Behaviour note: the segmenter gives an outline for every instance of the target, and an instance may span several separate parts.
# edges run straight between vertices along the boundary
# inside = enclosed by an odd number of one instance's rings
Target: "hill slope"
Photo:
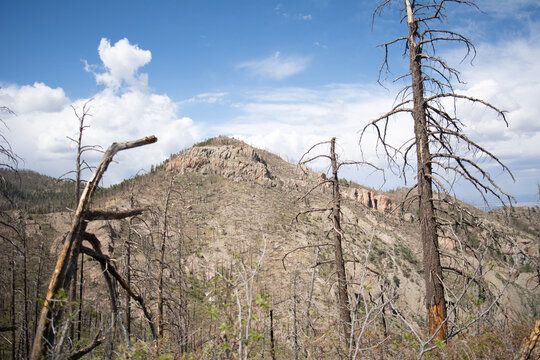
[[[270,350],[270,319],[279,358],[292,358],[299,351],[307,358],[337,358],[342,350],[336,304],[336,290],[331,233],[332,225],[327,212],[315,210],[328,208],[332,197],[331,189],[318,185],[322,176],[287,162],[275,155],[233,139],[218,137],[197,145],[172,158],[153,172],[127,181],[107,191],[94,201],[94,207],[112,209],[146,208],[143,216],[130,220],[93,222],[89,228],[102,242],[103,248],[124,276],[128,275],[155,315],[159,296],[158,274],[163,274],[165,333],[172,350],[189,350],[204,358],[228,358],[243,345],[251,357]],[[366,356],[394,357],[401,353],[398,348],[405,345],[411,354],[418,350],[411,328],[421,334],[425,325],[421,247],[418,241],[418,226],[413,213],[402,213],[395,205],[400,202],[399,194],[382,194],[353,183],[344,183],[342,204],[344,248],[355,330]],[[483,329],[506,325],[513,320],[534,318],[540,314],[538,276],[538,235],[499,223],[495,217],[479,212],[475,225],[464,230],[452,226],[458,237],[441,233],[441,249],[450,311],[449,327],[456,331],[490,308],[482,323]],[[108,297],[98,264],[91,262],[86,266],[84,302],[87,339],[105,311],[102,301]],[[69,225],[69,214],[50,213],[34,217],[43,229],[48,228],[49,249],[54,253]],[[148,335],[141,313],[132,306],[133,336],[144,340]]]

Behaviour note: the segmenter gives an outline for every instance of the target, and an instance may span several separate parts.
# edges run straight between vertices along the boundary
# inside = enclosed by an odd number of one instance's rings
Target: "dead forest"
[[[393,46],[405,51],[408,73],[397,75],[407,80],[391,109],[383,109],[377,119],[359,119],[359,147],[372,134],[387,165],[385,169],[364,159],[341,159],[336,149],[340,139],[332,136],[306,150],[298,162],[290,163],[279,156],[230,137],[220,136],[202,141],[144,172],[105,189],[100,184],[110,166],[123,166],[114,159],[119,152],[135,152],[160,140],[153,136],[105,145],[106,149],[84,143],[84,133],[91,120],[91,101],[81,109],[73,108],[78,137],[68,138],[74,146],[73,169],[54,179],[18,167],[20,158],[8,147],[1,147],[0,194],[0,359],[529,359],[540,358],[540,207],[515,207],[513,197],[500,188],[487,163],[497,166],[497,171],[513,178],[512,172],[493,152],[468,138],[463,120],[456,117],[455,109],[465,102],[480,106],[508,126],[507,113],[495,105],[454,91],[461,81],[459,72],[438,55],[439,44],[459,44],[469,56],[476,50],[466,36],[440,27],[447,5],[477,7],[473,1],[381,1],[375,10],[373,21],[377,21],[395,3],[401,8],[403,35],[380,45],[384,52],[379,81],[383,82],[391,73],[388,53]],[[395,173],[411,177],[407,185],[387,192],[341,178],[344,167],[356,167],[360,173]],[[447,180],[456,176],[475,187],[484,197],[497,197],[502,207],[486,212],[457,199],[453,182]],[[392,143],[392,119],[397,116],[410,122],[410,138],[404,143]],[[87,163],[85,156],[94,151],[102,152],[100,163]],[[324,162],[327,171],[313,171],[313,162]]]

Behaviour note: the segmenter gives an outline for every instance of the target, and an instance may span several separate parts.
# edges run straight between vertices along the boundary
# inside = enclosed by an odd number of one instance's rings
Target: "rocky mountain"
[[[268,354],[272,345],[279,358],[340,358],[339,312],[336,308],[336,281],[331,221],[328,212],[332,199],[332,189],[322,184],[328,175],[286,162],[278,156],[231,138],[218,137],[196,145],[176,155],[150,173],[131,179],[104,192],[94,200],[93,207],[103,209],[145,208],[143,215],[129,220],[92,221],[89,229],[101,242],[103,251],[139,292],[154,314],[158,312],[159,285],[157,274],[163,274],[165,331],[170,351],[189,351],[199,358],[234,358],[239,346],[244,346],[252,357]],[[413,332],[422,333],[426,323],[423,289],[422,253],[414,203],[405,211],[400,205],[406,190],[385,193],[343,180],[341,209],[344,253],[356,334],[365,356],[389,358],[414,356],[419,347]],[[440,242],[446,278],[450,328],[456,331],[467,326],[478,333],[503,327],[507,331],[518,321],[526,323],[540,314],[539,238],[535,220],[512,220],[512,214],[501,211],[490,214],[465,206],[458,215],[460,220],[470,225],[462,229],[457,222],[441,233]],[[103,320],[108,293],[99,263],[86,259],[83,302],[83,338],[90,339],[94,328]],[[54,257],[69,226],[70,213],[31,214],[33,237],[46,239],[46,247]],[[141,310],[131,303],[131,335],[141,341],[148,340],[149,334]],[[121,329],[126,328],[125,319],[116,324],[118,334],[110,343],[122,343]],[[522,216],[538,219],[539,209],[533,208]],[[119,291],[122,304],[126,304],[125,295]],[[124,316],[128,305],[122,305]]]

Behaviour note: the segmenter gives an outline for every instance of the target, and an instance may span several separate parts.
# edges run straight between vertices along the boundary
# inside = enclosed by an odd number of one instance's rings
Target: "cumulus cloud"
[[[278,50],[272,56],[261,59],[242,63],[237,66],[238,69],[244,69],[253,75],[257,77],[276,80],[281,80],[301,72],[306,69],[310,61],[310,57],[300,56],[283,56]]]
[[[515,184],[507,181],[504,185],[506,190],[517,196],[528,193],[533,195],[536,191],[536,185],[540,179],[539,161],[540,157],[540,129],[538,101],[540,97],[540,65],[536,60],[540,55],[540,36],[534,31],[531,36],[492,44],[479,44],[477,48],[478,54],[473,67],[461,68],[463,77],[469,83],[460,90],[464,94],[486,100],[506,112],[507,125],[499,116],[481,106],[468,104],[462,104],[459,115],[468,120],[466,124],[470,137],[501,158],[513,172],[517,180]]]
[[[25,85],[21,86],[15,85],[11,85],[0,89],[0,103],[8,107],[16,113],[45,112],[54,112],[59,111],[71,101],[66,96],[62,88],[52,88],[40,82],[37,82],[32,85]]]
[[[53,89],[44,84],[38,83],[31,85],[11,85],[0,89],[0,102],[15,111],[17,115],[2,115],[10,130],[6,135],[15,151],[24,161],[21,167],[32,169],[51,176],[58,176],[74,168],[75,150],[73,144],[67,137],[75,137],[78,130],[78,124],[71,105],[80,111],[87,102],[90,116],[86,120],[89,127],[85,131],[83,140],[85,144],[98,145],[105,148],[113,142],[126,141],[152,135],[158,136],[158,143],[129,151],[119,153],[115,160],[119,162],[111,165],[105,177],[105,185],[118,182],[137,173],[140,169],[148,169],[151,165],[160,163],[170,155],[179,151],[200,140],[202,136],[201,128],[190,118],[179,115],[179,105],[166,95],[153,93],[147,88],[146,77],[136,73],[139,68],[151,60],[150,51],[140,49],[135,45],[131,45],[127,39],[120,40],[112,47],[107,39],[102,39],[98,50],[106,72],[96,75],[96,82],[105,84],[107,88],[95,94],[91,99],[77,99],[72,101],[66,97],[63,88]],[[101,154],[88,152],[86,160],[92,164],[100,162]]]
[[[102,84],[113,90],[118,90],[124,83],[132,87],[146,87],[148,83],[148,76],[144,73],[139,74],[138,69],[151,62],[151,52],[148,50],[142,50],[136,45],[130,44],[127,38],[121,39],[112,46],[107,38],[102,38],[98,47],[98,52],[101,60],[106,71],[101,73],[94,72],[92,66],[86,66],[86,70],[94,73],[97,83]]]
[[[540,124],[537,120],[540,116],[540,111],[537,105],[540,94],[540,65],[536,60],[540,55],[540,49],[537,45],[540,41],[540,36],[536,35],[528,39],[522,39],[494,44],[481,44],[478,48],[478,56],[474,67],[462,69],[464,77],[468,80],[469,87],[459,90],[467,95],[476,97],[486,100],[505,111],[509,126],[492,112],[486,110],[479,106],[466,105],[462,110],[462,116],[472,119],[468,125],[473,137],[481,139],[486,145],[497,150],[502,156],[514,154],[518,151],[525,156],[535,156],[540,158],[540,148],[527,140],[538,136],[540,132]]]

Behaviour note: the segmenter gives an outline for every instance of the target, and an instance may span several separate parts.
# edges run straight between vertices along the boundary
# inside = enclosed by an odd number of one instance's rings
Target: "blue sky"
[[[50,1],[0,0],[0,40],[3,46],[0,61],[0,105],[9,106],[18,116],[1,115],[8,127],[2,132],[24,161],[20,166],[58,177],[73,167],[73,148],[67,138],[76,132],[76,121],[70,105],[79,108],[92,97],[87,143],[106,145],[155,133],[160,140],[158,144],[121,155],[107,175],[106,183],[118,182],[205,138],[221,134],[238,137],[256,146],[273,151],[288,159],[295,160],[314,143],[337,136],[343,158],[357,159],[361,156],[358,144],[359,132],[366,123],[389,109],[401,83],[385,82],[385,89],[375,82],[384,53],[377,45],[402,33],[406,27],[399,20],[399,2],[372,25],[372,13],[377,1],[316,0],[308,1]],[[493,167],[500,184],[522,202],[538,202],[537,185],[540,181],[540,109],[537,104],[540,94],[540,3],[536,0],[482,0],[477,2],[484,12],[467,7],[450,7],[447,27],[466,33],[477,46],[478,53],[472,67],[469,60],[461,62],[463,52],[449,47],[440,52],[460,70],[466,83],[458,86],[459,91],[485,99],[508,111],[509,128],[481,109],[466,107],[461,112],[469,122],[466,132],[504,160],[516,176],[516,184]],[[381,179],[364,169],[346,171],[346,177],[376,188],[381,186]],[[407,65],[400,47],[391,52],[391,78],[400,75]],[[395,124],[395,141],[401,141],[412,130],[409,123],[401,121]],[[385,162],[377,158],[373,141],[367,140],[362,147],[367,158],[380,164]],[[469,188],[459,185],[456,190],[458,196],[472,202],[480,201]],[[403,182],[389,174],[384,188],[400,187]],[[99,154],[93,154],[88,161],[99,162]]]

